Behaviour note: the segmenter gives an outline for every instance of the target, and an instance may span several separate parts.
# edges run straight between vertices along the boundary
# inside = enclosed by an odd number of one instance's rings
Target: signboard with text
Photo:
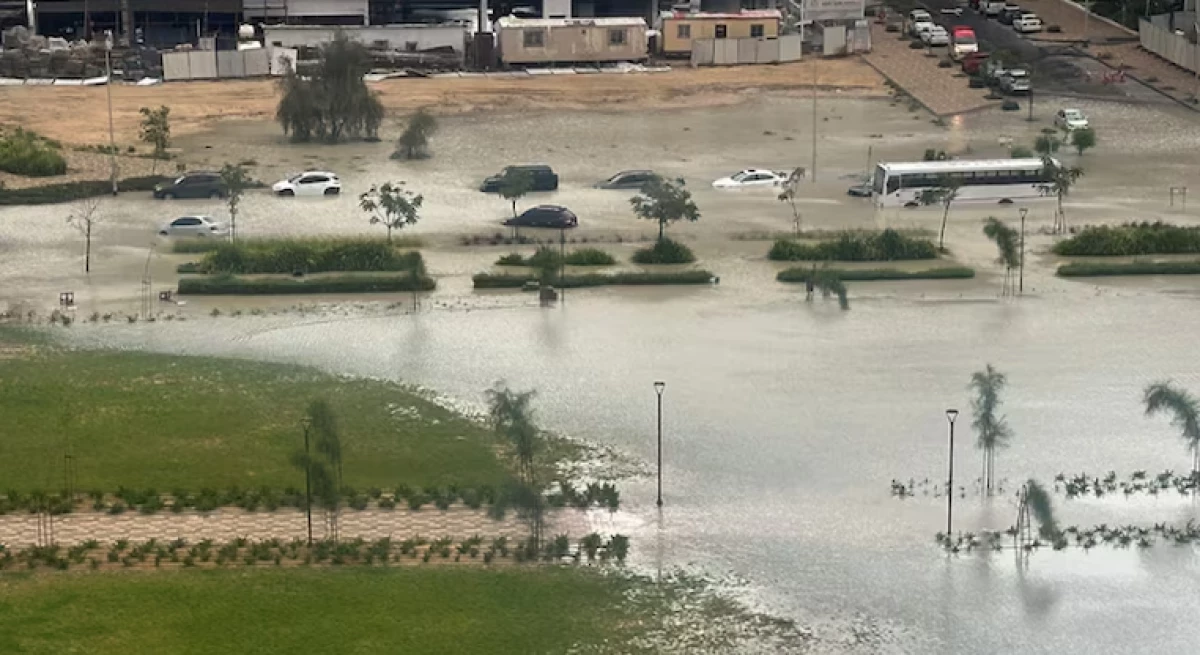
[[[802,0],[802,22],[809,23],[816,21],[841,21],[856,20],[864,18],[865,0]]]

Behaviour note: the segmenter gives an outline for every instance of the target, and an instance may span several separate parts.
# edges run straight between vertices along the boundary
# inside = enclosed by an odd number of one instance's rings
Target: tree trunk
[[[944,236],[947,224],[948,214],[950,207],[949,203],[944,205],[944,210],[939,237],[939,246],[938,244],[939,251],[944,250]]]
[[[90,255],[91,227],[92,229],[90,218],[86,224],[85,247],[85,273],[90,273]]]
[[[515,218],[517,217],[516,206],[516,200],[515,198],[511,200],[511,204],[513,217]]]
[[[659,230],[658,241],[661,242],[664,240],[665,221],[660,221]]]
[[[386,225],[385,223],[387,230],[387,243],[391,244],[392,242],[392,229],[391,225]]]

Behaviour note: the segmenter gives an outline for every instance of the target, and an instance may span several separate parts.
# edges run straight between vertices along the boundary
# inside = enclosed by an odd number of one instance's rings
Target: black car
[[[517,217],[505,220],[503,225],[517,227],[540,227],[561,229],[577,227],[578,221],[576,215],[565,207],[554,205],[540,205],[527,210]]]
[[[847,195],[854,197],[871,197],[873,192],[873,185],[869,182],[865,182],[848,187],[847,191]]]
[[[595,188],[604,189],[640,189],[648,182],[658,176],[650,170],[631,170],[629,171],[623,171],[602,182],[596,183]]]
[[[487,177],[481,186],[480,191],[490,193],[498,192],[502,181],[506,176],[521,172],[527,172],[532,177],[532,191],[552,191],[558,188],[559,178],[548,165],[520,165],[505,167],[499,174]]]
[[[227,188],[219,173],[208,171],[187,172],[170,183],[157,185],[152,195],[157,199],[194,198],[224,198],[227,194]]]
[[[1011,4],[1006,4],[998,16],[998,20],[1003,24],[1012,25],[1015,19],[1020,17],[1021,14],[1025,12],[1019,5]]]

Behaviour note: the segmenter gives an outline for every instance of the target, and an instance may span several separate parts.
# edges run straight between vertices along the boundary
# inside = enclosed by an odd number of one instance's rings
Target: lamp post
[[[657,398],[657,505],[660,509],[663,505],[662,490],[662,405],[663,395],[665,388],[665,382],[657,381],[653,383]]]
[[[301,419],[301,424],[303,429],[305,452],[305,507],[307,527],[307,539],[308,545],[311,549],[313,539],[312,534],[311,489],[311,466],[309,444],[309,434],[312,420],[306,417]]]
[[[559,292],[560,294],[561,306],[565,306],[565,227],[560,230],[560,274],[559,279],[560,287]]]
[[[1025,248],[1025,222],[1028,211],[1024,206],[1019,209],[1020,219],[1020,248],[1019,271],[1019,294],[1023,294],[1023,275]]]
[[[105,39],[106,59],[106,88],[110,142],[110,171],[111,191],[113,196],[118,195],[117,178],[117,171],[115,137],[113,120],[112,97],[112,61],[113,35],[111,31],[107,31]]]
[[[945,413],[949,424],[949,463],[947,503],[947,527],[946,531],[947,539],[951,536],[952,525],[953,478],[954,450],[954,425],[959,411],[955,409],[947,409]]]

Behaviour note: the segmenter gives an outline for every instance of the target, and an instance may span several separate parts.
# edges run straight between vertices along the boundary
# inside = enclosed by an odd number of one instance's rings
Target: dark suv
[[[486,178],[481,186],[480,190],[487,193],[494,193],[499,191],[502,180],[507,176],[522,171],[528,173],[533,179],[532,191],[552,191],[558,188],[559,178],[548,165],[521,165],[505,167],[499,174]]]
[[[579,224],[576,215],[565,207],[554,205],[540,205],[527,210],[517,217],[504,221],[504,225],[515,227],[544,227],[562,229],[575,227]]]
[[[194,198],[224,198],[227,194],[227,189],[219,173],[208,171],[187,172],[170,183],[161,184],[156,186],[153,195],[156,199]]]

